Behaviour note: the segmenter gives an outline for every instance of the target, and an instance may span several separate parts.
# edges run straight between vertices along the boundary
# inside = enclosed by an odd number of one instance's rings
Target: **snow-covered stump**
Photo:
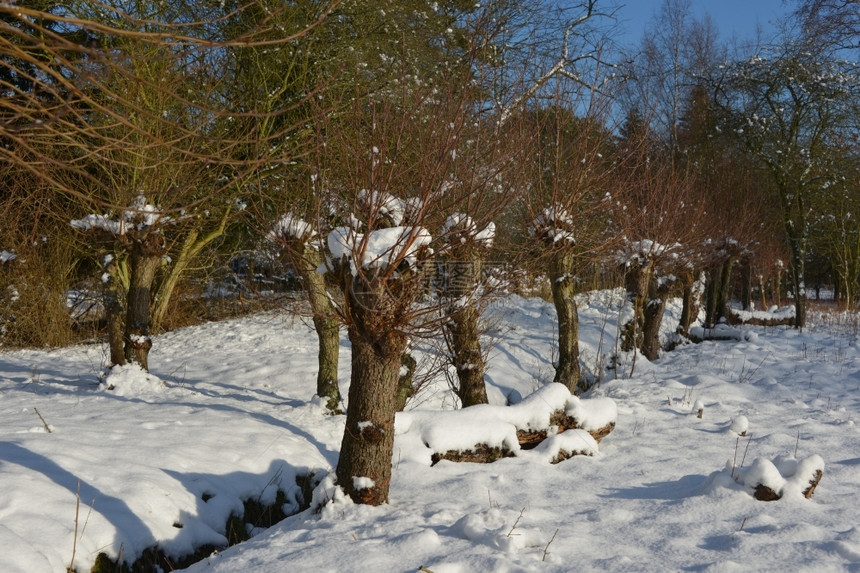
[[[465,410],[446,412],[428,412],[414,411],[397,415],[397,435],[411,434],[408,439],[420,439],[427,449],[430,466],[441,461],[488,463],[507,457],[529,456],[548,463],[556,463],[576,455],[594,456],[598,451],[598,443],[614,429],[617,412],[615,403],[610,399],[595,399],[581,400],[560,383],[552,383],[540,389],[518,404],[511,406],[478,405]]]
[[[548,428],[543,430],[517,429],[517,436],[521,449],[528,450],[534,448],[545,440],[549,435],[560,434],[568,430],[583,429],[583,425],[575,415],[571,415],[568,410],[559,410],[552,413]],[[602,426],[588,430],[585,430],[598,444],[615,429],[615,422],[611,421]],[[552,429],[555,433],[549,433]]]
[[[823,476],[824,462],[820,455],[813,455],[801,460],[788,456],[780,456],[772,460],[758,458],[748,468],[739,468],[734,466],[732,461],[727,462],[725,469],[712,475],[711,482],[712,486],[735,488],[741,488],[755,499],[761,501],[777,501],[787,496],[796,498],[801,497],[810,499]]]
[[[761,501],[775,501],[790,493],[798,493],[807,499],[811,498],[823,475],[824,463],[822,458],[816,454],[800,461],[790,457],[778,457],[772,461],[761,458],[756,459],[749,468],[736,472],[735,480],[749,490],[754,498]]]
[[[431,458],[432,462],[431,465],[435,465],[440,461],[445,460],[455,462],[491,463],[499,459],[512,457],[516,454],[512,450],[502,446],[498,446],[492,447],[485,444],[475,444],[472,448],[465,450],[453,449],[445,452],[432,454]]]

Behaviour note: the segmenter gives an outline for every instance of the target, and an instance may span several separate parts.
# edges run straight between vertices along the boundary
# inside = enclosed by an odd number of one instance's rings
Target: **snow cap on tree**
[[[680,243],[675,243],[671,245],[666,245],[647,239],[630,242],[622,249],[617,252],[617,261],[621,264],[628,266],[635,263],[656,259],[668,255],[674,258],[678,256],[676,251],[681,248]]]
[[[573,217],[568,211],[561,207],[550,206],[545,208],[533,221],[529,229],[530,235],[552,244],[556,244],[560,242],[563,244],[575,244],[574,225]]]
[[[277,242],[284,240],[295,240],[305,244],[310,244],[317,234],[312,225],[291,213],[287,213],[277,222],[267,236],[270,241]]]
[[[415,263],[422,248],[428,247],[432,239],[429,232],[421,227],[396,226],[372,231],[366,234],[355,232],[351,227],[337,227],[330,232],[327,239],[327,244],[334,261],[348,260],[350,273],[357,277],[359,268],[366,269],[386,269],[392,265],[399,266],[404,263],[411,266]]]
[[[164,215],[159,208],[147,202],[145,196],[141,193],[135,199],[134,203],[129,207],[123,210],[119,216],[90,214],[83,218],[71,221],[71,227],[85,231],[102,230],[120,237],[130,231],[144,231],[165,223],[172,222],[171,218]]]
[[[442,237],[444,241],[452,245],[472,243],[483,247],[490,248],[495,237],[495,223],[489,222],[484,228],[479,230],[478,226],[472,218],[465,214],[461,213],[455,213],[447,217],[442,229]]]

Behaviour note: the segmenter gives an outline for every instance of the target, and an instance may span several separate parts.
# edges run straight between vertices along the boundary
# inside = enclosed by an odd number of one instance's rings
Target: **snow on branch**
[[[348,260],[351,275],[358,276],[358,269],[386,269],[399,266],[404,262],[410,266],[414,265],[421,249],[428,246],[433,238],[424,227],[397,226],[389,228],[375,230],[365,234],[357,232],[349,227],[337,227],[328,234],[327,242],[333,261]]]
[[[70,223],[73,228],[85,231],[102,230],[116,236],[123,236],[132,231],[147,231],[174,220],[164,215],[156,206],[148,203],[144,195],[139,194],[132,205],[125,209],[118,216],[90,214],[81,219],[72,220]]]
[[[404,200],[384,191],[377,191],[362,189],[358,194],[358,203],[361,210],[373,217],[388,218],[392,226],[400,226],[407,222],[416,220],[424,206],[420,198],[416,197],[410,198]]]
[[[657,259],[666,256],[678,258],[678,251],[681,247],[681,243],[675,243],[671,245],[664,245],[648,239],[637,241],[633,241],[617,252],[617,259],[619,263],[628,266],[634,263]]]

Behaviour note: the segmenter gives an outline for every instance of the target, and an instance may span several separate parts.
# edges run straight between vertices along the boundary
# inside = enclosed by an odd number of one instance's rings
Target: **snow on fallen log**
[[[441,460],[477,462],[487,463],[505,457],[529,455],[546,462],[555,463],[575,455],[595,455],[598,450],[598,442],[611,432],[615,425],[618,410],[613,400],[604,398],[582,400],[572,395],[564,385],[554,383],[543,387],[517,404],[510,406],[479,405],[456,411],[414,411],[398,413],[395,427],[401,450],[409,450],[419,459],[431,466]]]
[[[717,324],[714,328],[690,327],[690,337],[694,339],[703,340],[735,340],[741,342],[750,342],[754,341],[758,338],[758,334],[752,331],[739,328],[735,328],[724,324]]]
[[[778,326],[782,325],[793,326],[796,315],[796,309],[794,305],[790,305],[780,308],[773,306],[767,311],[750,311],[735,309],[731,310],[733,322],[742,324],[762,326]]]

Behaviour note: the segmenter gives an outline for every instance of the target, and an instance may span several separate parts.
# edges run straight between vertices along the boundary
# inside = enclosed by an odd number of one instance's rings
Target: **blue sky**
[[[731,40],[734,33],[739,40],[753,38],[758,23],[767,31],[774,31],[769,22],[789,12],[792,6],[786,6],[782,0],[692,0],[692,13],[699,19],[706,11],[710,14],[724,40]],[[658,12],[664,0],[616,0],[619,5],[623,5],[617,14],[620,25],[626,30],[632,42],[636,44],[646,26],[651,24],[654,14]]]

